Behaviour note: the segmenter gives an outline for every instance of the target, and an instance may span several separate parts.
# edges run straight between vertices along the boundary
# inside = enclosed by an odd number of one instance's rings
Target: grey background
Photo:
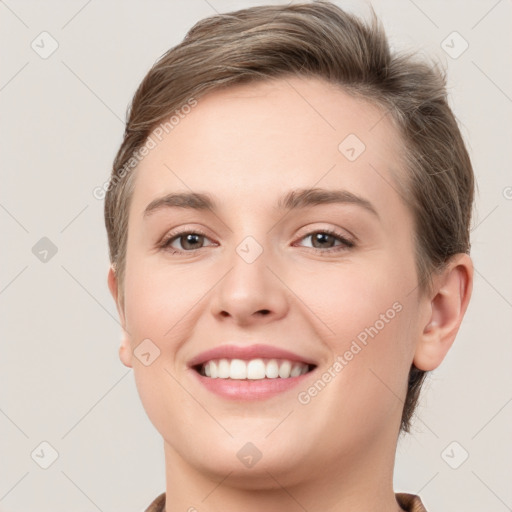
[[[176,1],[0,1],[1,32],[0,109],[2,187],[0,191],[0,219],[2,234],[0,277],[1,344],[0,361],[0,511],[141,511],[166,487],[162,439],[147,418],[137,394],[132,373],[118,359],[120,332],[116,309],[105,282],[109,265],[102,204],[91,191],[105,182],[122,135],[125,112],[135,88],[158,56],[180,41],[197,20],[209,15],[267,2],[210,0]],[[398,446],[394,490],[419,493],[430,512],[454,509],[469,512],[512,510],[511,461],[512,388],[510,335],[512,324],[511,234],[512,184],[510,144],[512,140],[511,3],[506,0],[465,1],[381,0],[371,2],[386,26],[393,48],[413,48],[439,59],[448,69],[450,100],[468,144],[479,186],[472,237],[472,254],[476,268],[473,298],[457,340],[442,366],[427,381],[413,435],[406,436]],[[366,17],[369,3],[339,0],[337,4]],[[46,30],[59,46],[48,58],[42,58],[31,46],[32,42],[48,52],[52,41],[39,35]],[[456,59],[446,53],[442,45],[450,44],[452,54],[462,50],[462,39],[446,38],[456,30],[470,46]],[[58,250],[43,258],[46,236]],[[52,449],[40,443],[48,442],[59,456],[46,470],[40,466],[51,463]]]

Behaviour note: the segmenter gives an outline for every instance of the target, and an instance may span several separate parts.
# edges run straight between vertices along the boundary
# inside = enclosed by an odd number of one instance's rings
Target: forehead
[[[197,100],[197,105],[175,119],[171,128],[156,130],[150,135],[152,148],[139,164],[131,209],[139,218],[152,200],[168,192],[207,192],[217,198],[220,206],[227,204],[253,209],[274,206],[287,189],[313,187],[346,189],[355,194],[371,197],[378,206],[400,201],[393,177],[400,172],[401,141],[384,110],[368,102],[354,98],[338,87],[320,80],[294,77],[231,87],[209,93]]]

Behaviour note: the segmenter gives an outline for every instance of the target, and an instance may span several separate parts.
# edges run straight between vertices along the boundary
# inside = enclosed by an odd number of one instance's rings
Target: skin
[[[119,349],[122,363],[133,369],[140,397],[148,416],[165,441],[167,512],[190,510],[234,512],[393,511],[401,510],[394,497],[392,481],[395,452],[409,369],[413,361],[423,371],[439,366],[453,342],[471,296],[473,269],[470,257],[462,254],[454,257],[444,272],[434,278],[434,293],[420,297],[414,259],[412,214],[397,192],[398,159],[403,143],[382,111],[318,79],[295,78],[233,87],[201,97],[196,107],[140,162],[129,217],[124,306],[120,306],[115,272],[110,268],[108,282],[126,332]],[[229,342],[242,345],[265,342],[313,358],[319,366],[305,385],[260,402],[228,401],[203,388],[187,366],[188,359],[205,350]],[[354,204],[326,204],[286,213],[273,208],[278,198],[292,188],[313,187],[344,189],[371,201],[379,217]],[[307,405],[298,402],[297,393],[308,389],[365,328],[371,326],[397,301],[403,308]],[[208,192],[220,202],[218,212],[167,208],[144,218],[143,211],[152,200],[168,192]],[[187,246],[187,238],[175,238],[172,246],[180,255],[158,248],[158,242],[177,228],[184,232],[199,229],[207,235]],[[337,148],[349,133],[358,135],[367,149],[352,163]],[[245,237],[253,236],[264,252],[250,265],[235,250]],[[147,337],[160,349],[160,355],[147,367],[132,352]],[[252,468],[242,465],[236,454],[248,441],[256,445],[263,456]],[[357,244],[348,248],[334,237],[317,244],[312,235],[332,228]]]

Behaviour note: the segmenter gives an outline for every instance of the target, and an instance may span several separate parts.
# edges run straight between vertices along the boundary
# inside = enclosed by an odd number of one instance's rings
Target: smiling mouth
[[[250,380],[283,379],[287,379],[301,376],[312,371],[317,365],[292,361],[284,359],[272,359],[257,358],[249,360],[221,358],[223,359],[213,359],[191,367],[203,377],[213,379]]]

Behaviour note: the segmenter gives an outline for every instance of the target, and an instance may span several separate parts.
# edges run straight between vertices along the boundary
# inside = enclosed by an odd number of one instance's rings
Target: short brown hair
[[[416,59],[414,54],[392,54],[384,31],[373,10],[371,23],[367,24],[328,1],[280,6],[258,6],[202,19],[191,28],[182,42],[165,53],[151,68],[136,91],[128,115],[123,141],[114,160],[110,182],[105,199],[105,218],[111,262],[117,274],[121,306],[124,302],[123,289],[129,210],[136,174],[133,156],[144,144],[157,125],[193,98],[197,99],[206,93],[233,85],[290,76],[320,78],[337,85],[346,92],[373,103],[389,114],[404,142],[404,161],[408,178],[399,183],[401,195],[411,209],[415,225],[416,261],[420,293],[431,293],[433,273],[442,269],[452,255],[470,251],[470,226],[474,189],[474,178],[471,162],[455,118],[447,102],[445,73],[437,65]],[[412,365],[400,429],[409,433],[411,420],[426,373]],[[130,172],[126,171],[129,160],[134,169]]]

